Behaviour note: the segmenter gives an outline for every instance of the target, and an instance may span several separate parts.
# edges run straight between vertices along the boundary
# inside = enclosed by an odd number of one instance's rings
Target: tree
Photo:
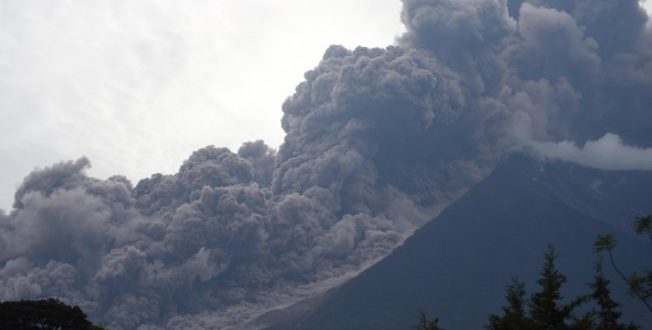
[[[552,246],[544,255],[544,264],[537,283],[541,286],[540,291],[533,294],[530,298],[526,300],[525,283],[515,279],[507,288],[505,297],[508,303],[503,309],[503,315],[493,314],[489,316],[489,324],[487,328],[493,330],[514,330],[523,329],[546,330],[581,329],[590,329],[591,322],[588,316],[578,320],[574,319],[573,310],[587,299],[584,295],[566,304],[562,303],[561,289],[567,278],[558,271],[555,265],[556,255]]]
[[[610,281],[604,277],[604,274],[602,270],[602,262],[601,260],[596,263],[594,281],[589,285],[593,290],[591,294],[591,298],[597,305],[597,309],[594,309],[591,313],[592,325],[593,325],[592,329],[599,330],[635,330],[639,328],[632,324],[626,325],[619,323],[619,320],[622,314],[618,309],[621,305],[611,298],[611,292],[609,288]]]
[[[645,301],[646,305],[650,308],[652,297],[652,269],[649,269],[644,276],[640,276],[635,272],[630,275],[629,282],[629,287],[631,292],[634,292],[634,295],[638,296]],[[637,218],[635,222],[635,232],[640,235],[646,235],[652,245],[652,215],[648,215],[646,216]]]
[[[540,290],[526,299],[525,284],[515,278],[507,288],[505,297],[507,301],[507,306],[502,308],[502,315],[493,314],[489,315],[489,324],[487,328],[491,330],[518,330],[522,329],[541,330],[634,330],[639,329],[634,324],[626,325],[619,323],[621,315],[619,310],[620,305],[612,299],[609,287],[610,282],[603,276],[601,259],[596,266],[596,272],[593,282],[589,285],[592,291],[588,294],[579,296],[568,303],[562,303],[561,289],[566,280],[565,276],[557,270],[555,264],[556,256],[553,248],[549,247],[544,256],[544,264],[537,282],[540,286]],[[574,311],[582,304],[591,302],[595,305],[589,312],[578,318],[574,315]]]
[[[612,234],[604,234],[598,236],[594,244],[594,250],[596,254],[606,253],[612,267],[623,281],[627,284],[630,294],[642,302],[651,313],[652,311],[652,269],[646,271],[644,275],[639,275],[636,271],[628,275],[623,272],[614,259],[613,252],[617,243],[615,236]],[[635,224],[635,233],[642,235],[646,235],[652,244],[652,215],[647,215],[636,219]]]
[[[103,328],[94,325],[88,320],[86,314],[77,306],[71,307],[56,299],[50,298],[50,299],[31,301],[29,300],[0,302],[0,329],[30,330],[35,329],[59,330],[87,329],[98,330]]]
[[[508,305],[502,308],[502,314],[491,314],[488,318],[489,323],[486,328],[492,330],[515,330],[519,329],[546,330],[633,330],[641,328],[631,323],[627,325],[619,322],[622,314],[619,310],[620,304],[612,299],[609,287],[610,281],[604,276],[602,262],[602,254],[606,254],[611,265],[621,279],[625,281],[629,288],[629,293],[639,299],[652,313],[652,270],[647,270],[642,276],[635,272],[627,275],[623,272],[614,259],[613,252],[617,244],[614,234],[599,235],[594,244],[594,251],[599,258],[596,264],[593,282],[589,284],[591,290],[589,294],[580,296],[567,303],[562,303],[561,289],[567,278],[556,269],[555,262],[557,257],[553,247],[549,247],[544,256],[544,264],[537,283],[541,286],[540,291],[527,298],[524,283],[515,278],[507,288],[505,296]],[[652,215],[636,218],[635,225],[635,232],[642,235],[646,235],[652,244]],[[437,320],[429,322],[422,312],[418,330],[440,329],[437,324]],[[577,307],[592,301],[594,305],[591,311],[578,318],[573,314]]]
[[[652,243],[652,215],[649,215],[645,216],[636,218],[635,225],[635,232],[638,234],[647,234],[648,238]]]
[[[414,328],[417,330],[445,330],[442,328],[438,326],[439,319],[437,318],[433,320],[429,320],[426,315],[425,312],[420,312],[419,322]]]
[[[537,282],[541,287],[541,291],[534,294],[530,299],[529,303],[531,318],[536,329],[554,330],[567,329],[570,327],[565,322],[572,317],[573,310],[579,305],[586,300],[585,297],[580,297],[568,304],[561,304],[562,297],[560,291],[562,286],[568,279],[556,269],[555,262],[557,256],[552,246],[550,246],[544,256],[545,262],[538,281]]]
[[[529,318],[525,309],[527,301],[525,297],[526,293],[524,288],[525,284],[516,278],[512,280],[512,282],[506,289],[506,293],[505,297],[508,303],[508,306],[502,308],[503,311],[503,315],[490,314],[489,319],[489,326],[486,328],[493,330],[510,330],[531,329],[534,327],[532,319]]]

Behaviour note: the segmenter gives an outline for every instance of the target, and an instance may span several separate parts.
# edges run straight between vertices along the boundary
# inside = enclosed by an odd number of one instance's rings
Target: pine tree
[[[562,298],[560,290],[563,284],[567,281],[566,277],[557,270],[555,265],[556,255],[553,247],[550,246],[544,257],[545,259],[544,266],[540,274],[540,278],[537,282],[541,287],[541,291],[534,294],[529,300],[530,314],[535,328],[543,330],[562,330],[571,328],[566,324],[566,320],[571,319],[573,310],[580,304],[585,301],[585,297],[581,297],[568,304],[560,304]],[[574,328],[582,327],[578,324]]]
[[[596,265],[593,282],[589,284],[591,289],[589,294],[580,296],[568,303],[562,303],[561,288],[567,279],[555,266],[556,255],[553,247],[549,247],[544,256],[545,262],[537,282],[541,287],[540,291],[525,299],[524,283],[516,279],[507,288],[505,297],[509,305],[502,308],[502,315],[489,314],[489,324],[486,328],[492,330],[514,330],[518,329],[539,330],[636,330],[641,328],[631,323],[627,325],[619,322],[622,314],[619,310],[621,305],[612,298],[609,287],[610,281],[604,276],[601,258]],[[594,244],[594,250],[599,257],[602,252],[606,253],[613,268],[626,282],[630,288],[630,293],[640,299],[649,308],[649,300],[652,295],[652,269],[643,277],[639,277],[634,273],[628,277],[618,268],[614,260],[612,252],[616,245],[615,236],[610,235],[600,235]],[[639,218],[637,224],[637,233],[647,233],[652,242],[652,217],[648,216],[643,218]],[[579,318],[575,317],[574,312],[577,307],[591,300],[594,304],[592,310]]]
[[[532,321],[526,314],[526,299],[525,297],[526,293],[524,288],[525,284],[521,281],[515,278],[507,288],[505,297],[508,303],[508,306],[502,308],[503,312],[503,315],[499,315],[493,314],[489,316],[489,326],[486,328],[493,330],[509,330],[532,329],[533,325]]]
[[[419,323],[413,328],[416,330],[443,330],[445,329],[439,327],[438,323],[439,319],[437,318],[433,320],[429,320],[426,315],[425,312],[420,312]]]
[[[622,314],[619,310],[620,304],[612,299],[609,287],[610,281],[604,277],[601,259],[596,265],[596,272],[593,283],[590,284],[592,290],[591,297],[597,305],[598,309],[593,311],[596,319],[594,330],[634,330],[639,328],[634,325],[625,325],[618,322]]]

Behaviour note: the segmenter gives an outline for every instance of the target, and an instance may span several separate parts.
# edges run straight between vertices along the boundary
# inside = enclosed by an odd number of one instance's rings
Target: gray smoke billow
[[[504,152],[523,145],[548,157],[611,169],[649,168],[652,114],[652,32],[646,28],[647,17],[635,0],[404,0],[402,18],[408,30],[394,45],[384,49],[330,47],[317,67],[306,73],[305,79],[283,105],[285,141],[276,152],[260,141],[245,143],[236,153],[224,148],[208,147],[195,151],[174,175],[155,174],[133,185],[121,175],[98,181],[83,172],[91,163],[84,158],[33,171],[17,190],[13,211],[0,213],[0,300],[55,296],[80,306],[98,321],[114,329],[191,328],[224,328],[248,320],[257,312],[310,294],[361,270],[388,253],[439,210],[486,176]],[[607,154],[625,155],[618,162],[604,160]]]

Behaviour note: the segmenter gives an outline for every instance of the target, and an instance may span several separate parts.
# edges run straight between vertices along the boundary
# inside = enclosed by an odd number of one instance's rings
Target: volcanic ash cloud
[[[305,74],[305,79],[283,105],[285,141],[276,152],[260,141],[246,143],[236,152],[211,146],[195,151],[173,175],[156,174],[133,185],[121,175],[100,181],[84,174],[91,162],[84,158],[33,171],[16,191],[13,211],[0,213],[0,299],[7,300],[55,296],[83,307],[94,319],[116,329],[227,327],[248,319],[258,310],[289,302],[324,284],[357,272],[388,253],[447,204],[489,174],[503,153],[523,144],[547,157],[588,165],[599,162],[610,169],[640,168],[650,155],[652,113],[652,39],[645,27],[648,18],[635,0],[510,1],[490,0],[404,0],[402,18],[408,30],[395,45],[384,49],[330,47],[317,67]],[[629,161],[610,162],[600,158],[602,146],[623,155],[643,152]]]

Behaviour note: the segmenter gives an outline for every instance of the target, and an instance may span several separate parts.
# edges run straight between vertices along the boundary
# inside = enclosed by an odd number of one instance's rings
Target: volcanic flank
[[[305,74],[305,79],[283,105],[284,142],[276,152],[260,141],[246,143],[236,152],[211,146],[195,151],[174,175],[155,174],[134,185],[119,175],[105,180],[92,179],[83,172],[90,164],[86,157],[33,171],[16,191],[14,207],[8,214],[0,212],[0,300],[9,300],[55,296],[79,305],[95,319],[113,329],[154,328],[221,328],[247,320],[260,311],[324,290],[385,256],[443,208],[489,174],[504,153],[515,148],[530,148],[548,157],[577,162],[585,166],[609,169],[651,169],[652,141],[652,33],[646,27],[647,17],[636,0],[403,0],[402,19],[408,30],[394,45],[383,49],[330,47],[317,67]],[[612,162],[599,155],[624,152],[628,159]]]

